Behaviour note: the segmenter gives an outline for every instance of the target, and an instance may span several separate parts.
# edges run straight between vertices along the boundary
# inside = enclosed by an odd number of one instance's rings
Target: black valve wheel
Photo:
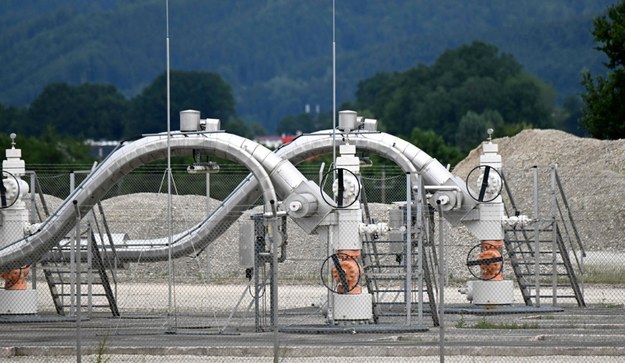
[[[0,209],[10,208],[18,199],[18,197],[21,193],[19,180],[16,176],[11,173],[7,171],[2,171],[2,181],[0,184]],[[15,196],[10,204],[7,204],[7,190],[4,184],[4,178],[13,178],[15,181],[15,185],[17,186],[17,190]]]
[[[469,173],[466,179],[466,187],[469,194],[473,199],[481,203],[485,203],[490,202],[497,198],[500,195],[503,188],[503,178],[497,169],[487,165],[481,165],[472,169]],[[479,188],[478,192],[473,191],[472,186]]]
[[[321,183],[320,188],[322,197],[325,203],[332,207],[338,209],[347,208],[354,204],[359,198],[361,190],[360,183],[357,183],[355,196],[353,201],[345,206],[343,203],[343,196],[345,192],[345,186],[344,181],[346,172],[352,175],[357,182],[359,179],[356,174],[349,170],[344,168],[334,168],[326,172],[323,177]],[[326,195],[324,192],[329,176],[334,175],[335,172],[338,183],[338,192],[335,200],[331,201],[327,200]]]
[[[500,255],[496,257],[489,258],[485,258],[481,256],[482,252],[482,247],[479,243],[478,245],[476,245],[468,252],[466,260],[466,265],[471,275],[478,279],[485,281],[491,280],[503,272],[504,265],[503,262],[503,257]],[[494,264],[496,263],[500,263],[500,267],[497,273],[492,274],[491,278],[484,278],[482,271],[482,266],[487,265]]]
[[[338,253],[331,255],[325,259],[321,267],[320,274],[323,285],[329,290],[335,293],[345,294],[351,291],[358,286],[361,276],[361,271],[360,266],[354,257],[343,253]],[[351,260],[358,266],[358,275],[352,287],[348,285],[347,272],[342,268],[341,263],[342,260]],[[326,277],[331,269],[335,268],[338,274],[341,286],[347,286],[347,288],[340,291],[334,285],[333,281],[327,281]]]

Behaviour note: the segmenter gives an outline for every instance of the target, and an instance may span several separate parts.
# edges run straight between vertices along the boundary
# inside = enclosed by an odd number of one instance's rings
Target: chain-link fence
[[[256,188],[235,200],[231,196],[249,176],[242,168],[223,166],[218,174],[188,174],[185,167],[173,166],[171,184],[165,167],[144,166],[123,177],[113,176],[104,197],[83,208],[72,206],[71,191],[85,179],[89,171],[60,172],[42,169],[23,177],[31,186],[25,207],[33,223],[40,223],[62,208],[76,208],[79,218],[48,221],[60,225],[54,233],[61,242],[41,251],[41,262],[21,269],[27,288],[13,306],[34,311],[4,311],[0,318],[2,324],[0,362],[273,362],[412,362],[416,361],[485,362],[517,362],[620,361],[625,353],[625,260],[620,233],[625,218],[619,194],[625,179],[622,175],[597,175],[596,181],[548,166],[503,170],[504,185],[498,193],[510,218],[499,240],[486,240],[475,237],[475,228],[494,228],[486,235],[497,235],[500,225],[475,226],[470,215],[449,224],[445,208],[424,203],[435,192],[393,167],[374,166],[363,170],[356,204],[333,206],[344,210],[343,217],[319,216],[320,228],[298,223],[282,213],[269,211]],[[335,192],[317,165],[300,169],[330,196]],[[360,236],[361,249],[351,248],[354,236]]]

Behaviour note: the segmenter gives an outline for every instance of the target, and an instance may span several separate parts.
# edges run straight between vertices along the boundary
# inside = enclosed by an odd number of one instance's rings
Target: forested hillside
[[[614,0],[507,0],[503,1],[411,0],[384,1],[336,0],[337,103],[354,99],[357,83],[380,72],[403,71],[420,64],[429,65],[446,50],[478,40],[493,44],[502,52],[509,53],[528,71],[554,87],[560,100],[580,92],[580,71],[585,68],[601,73],[602,54],[594,50],[591,32],[593,17],[603,13]],[[259,121],[270,133],[285,115],[301,113],[307,103],[326,112],[332,107],[332,1],[250,0],[211,1],[205,0],[169,0],[171,64],[177,70],[213,72],[232,86],[238,116],[248,122]],[[3,0],[0,4],[0,104],[23,106],[31,103],[47,84],[54,82],[112,84],[127,97],[138,95],[165,70],[165,0]]]

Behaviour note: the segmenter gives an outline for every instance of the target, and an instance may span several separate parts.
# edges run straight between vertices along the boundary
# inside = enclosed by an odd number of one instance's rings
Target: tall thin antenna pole
[[[333,109],[332,113],[333,117],[333,168],[337,167],[336,166],[336,112],[337,114],[336,105],[336,38],[335,11],[335,0],[333,0],[332,19],[332,70],[333,82],[332,86],[333,90]]]
[[[168,235],[168,314],[169,318],[168,321],[169,329],[172,329],[173,325],[170,320],[173,315],[173,271],[172,248],[173,239],[172,236],[172,188],[171,184],[172,180],[171,165],[171,147],[170,143],[171,133],[171,113],[170,90],[170,50],[169,27],[169,1],[166,0],[166,83],[167,122],[167,185],[168,189],[167,200],[167,213]]]
[[[333,99],[332,115],[333,119],[332,136],[332,163],[331,170],[335,170],[336,166],[336,117],[337,113],[336,108],[336,43],[335,20],[335,0],[333,0],[332,7],[332,75],[333,79],[332,83]],[[328,319],[332,324],[333,320],[333,314],[334,304],[333,295],[328,289],[327,293],[328,309]],[[333,247],[334,234],[330,228],[327,243],[328,256],[334,254]],[[333,181],[334,183],[336,173],[333,171]]]

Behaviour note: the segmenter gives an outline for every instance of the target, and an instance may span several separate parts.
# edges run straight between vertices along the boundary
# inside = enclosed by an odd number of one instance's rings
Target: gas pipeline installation
[[[161,266],[167,292],[161,303],[165,320],[185,309],[181,304],[185,281],[171,278],[185,273],[174,261],[211,252],[213,245],[227,229],[238,227],[239,240],[227,248],[237,252],[238,260],[231,263],[246,274],[238,292],[221,296],[220,289],[205,288],[198,299],[219,295],[225,306],[221,314],[199,304],[188,316],[222,332],[233,326],[259,331],[276,328],[301,332],[352,331],[419,331],[438,324],[444,307],[447,313],[535,312],[546,290],[543,283],[551,268],[532,260],[532,248],[543,228],[538,221],[506,206],[506,184],[497,143],[491,142],[492,129],[482,144],[479,162],[468,175],[458,176],[416,146],[400,138],[377,130],[377,121],[360,116],[354,110],[339,111],[337,128],[304,134],[273,151],[257,142],[221,130],[219,119],[202,119],[199,111],[180,111],[180,131],[144,135],[136,140],[123,142],[87,173],[54,210],[41,213],[44,197],[37,175],[26,168],[15,134],[2,165],[0,224],[0,273],[5,282],[0,294],[0,315],[9,318],[69,319],[104,316],[120,318],[157,311],[137,309],[141,275],[126,285],[118,282],[117,271],[132,269],[132,264]],[[109,192],[134,170],[153,162],[181,156],[194,158],[186,170],[192,174],[219,172],[219,165],[208,158],[227,160],[244,167],[250,174],[199,222],[181,231],[168,228],[168,235],[154,238],[108,229],[102,204]],[[398,193],[404,198],[387,203],[384,215],[372,217],[362,175],[370,160],[366,155],[376,155],[400,169],[403,175]],[[464,264],[468,277],[465,285],[451,292],[463,298],[445,307],[441,303],[448,274],[443,224],[467,228],[469,241]],[[288,295],[294,285],[290,278],[295,267],[279,268],[290,260],[288,228],[296,228],[306,235],[306,244],[326,252],[316,263],[316,272],[293,298]],[[299,171],[298,164],[318,155],[333,155],[331,166],[322,165],[317,181]],[[584,306],[584,298],[572,271],[565,274],[575,305]],[[310,292],[316,296],[316,303],[293,303],[298,295]],[[557,268],[570,268],[571,261],[562,261],[570,254],[562,253]],[[102,297],[104,312],[96,310],[96,294]],[[540,284],[533,285],[528,277],[539,276]],[[169,208],[168,220],[178,212]]]

